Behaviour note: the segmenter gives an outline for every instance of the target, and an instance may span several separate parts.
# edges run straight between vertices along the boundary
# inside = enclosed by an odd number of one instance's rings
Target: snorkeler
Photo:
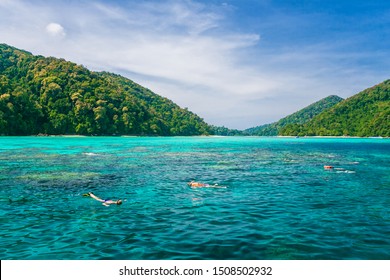
[[[191,187],[207,187],[210,185],[208,184],[200,183],[198,182],[192,181],[187,184]]]
[[[334,167],[330,165],[325,165],[324,168],[326,170],[330,170],[334,169]]]
[[[111,199],[104,200],[98,197],[91,192],[90,192],[84,196],[89,196],[94,199],[100,202],[105,206],[111,206],[109,205],[114,204],[118,205],[122,204],[122,200],[109,200]]]
[[[204,187],[205,188],[227,188],[223,186],[218,186],[218,184],[211,185],[203,183],[192,181],[188,183],[187,182],[188,186],[190,186],[192,188]]]
[[[336,173],[356,173],[355,171],[347,170],[344,168],[337,168],[333,166],[327,165],[326,166],[325,164],[324,169],[330,171],[334,171],[335,169]]]

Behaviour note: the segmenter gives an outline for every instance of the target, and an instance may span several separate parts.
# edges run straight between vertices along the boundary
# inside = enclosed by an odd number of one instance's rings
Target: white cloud
[[[66,35],[64,28],[59,24],[57,23],[49,23],[46,27],[46,32],[50,35],[54,37],[65,37]]]

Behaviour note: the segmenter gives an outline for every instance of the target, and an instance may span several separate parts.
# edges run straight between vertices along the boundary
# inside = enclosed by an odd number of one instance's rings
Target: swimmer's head
[[[116,204],[119,205],[123,204],[122,203],[122,200],[117,200]]]

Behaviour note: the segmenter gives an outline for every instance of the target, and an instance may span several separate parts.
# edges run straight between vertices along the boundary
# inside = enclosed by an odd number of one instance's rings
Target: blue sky
[[[390,78],[390,1],[332,0],[323,1],[241,0],[202,1],[188,0],[137,1],[86,1],[63,0],[46,1],[0,0],[0,42],[30,51],[34,54],[59,57],[84,65],[92,70],[116,72],[131,79],[161,95],[169,98],[182,107],[187,107],[211,124],[242,129],[275,121],[331,94],[336,94],[345,98]]]

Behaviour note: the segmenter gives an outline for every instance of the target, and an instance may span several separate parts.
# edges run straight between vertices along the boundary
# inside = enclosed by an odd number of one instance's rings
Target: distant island
[[[35,56],[28,52],[0,43],[0,135],[20,136],[25,135],[125,135],[176,136],[210,135],[279,136],[335,136],[390,137],[390,79],[363,91],[345,100],[335,95],[331,95],[271,124],[262,125],[244,130],[239,130],[209,125],[202,118],[186,109],[181,108],[170,100],[158,95],[127,78],[112,73],[91,71],[82,66],[65,60],[51,57]]]

